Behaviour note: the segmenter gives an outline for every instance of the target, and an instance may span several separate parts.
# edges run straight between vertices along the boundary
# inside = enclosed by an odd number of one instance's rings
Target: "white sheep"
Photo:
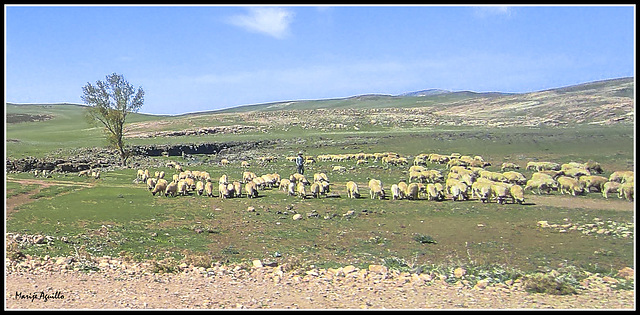
[[[206,195],[210,197],[213,197],[213,183],[211,181],[207,181],[204,186],[204,190]]]
[[[520,169],[520,166],[518,164],[510,162],[505,162],[501,164],[501,171],[504,172],[507,170],[516,170]]]
[[[156,193],[162,194],[163,193],[164,193],[167,187],[168,183],[166,180],[162,179],[159,179],[151,192],[154,197]]]
[[[609,181],[622,183],[630,181],[633,181],[634,176],[634,172],[632,171],[615,171],[610,175],[609,180]]]
[[[401,199],[400,193],[400,189],[398,186],[398,184],[392,184],[391,188],[392,200],[396,200]]]
[[[522,204],[525,202],[524,195],[524,191],[521,185],[514,185],[509,188],[509,193],[512,199],[513,203],[517,203]]]
[[[623,198],[629,201],[634,201],[634,182],[632,181],[630,182],[625,182],[620,185],[619,190],[619,198]]]
[[[296,184],[295,182],[289,181],[289,183],[287,187],[287,191],[288,195],[293,196],[297,195],[296,194],[295,190]]]
[[[204,192],[204,187],[205,185],[203,181],[197,181],[196,184],[196,193],[201,197]]]
[[[384,199],[385,195],[381,180],[371,179],[369,182],[370,195],[371,199],[375,199],[376,197],[381,200]]]
[[[561,176],[557,179],[558,185],[558,187],[561,194],[568,193],[569,193],[574,196],[576,196],[583,193],[584,189],[580,183],[574,178],[566,176]]]
[[[496,200],[498,204],[504,204],[506,203],[506,199],[509,195],[508,191],[508,187],[502,184],[497,183],[492,185],[491,184],[492,199]]]
[[[233,190],[235,197],[241,197],[242,195],[242,184],[238,181],[234,181],[231,183],[233,187]]]
[[[491,188],[492,182],[477,181],[472,184],[472,197],[477,196],[480,201],[484,203],[488,202],[491,194]]]
[[[351,181],[348,181],[346,184],[347,192],[347,196],[350,198],[356,199],[360,197],[360,194],[358,190],[358,186],[355,182]]]
[[[444,200],[445,197],[443,188],[441,184],[431,183],[427,183],[426,188],[427,196],[428,200],[435,200],[440,201]],[[440,187],[440,189],[438,189],[438,184]]]
[[[613,181],[609,181],[604,184],[603,183],[602,194],[605,199],[608,199],[608,194],[611,193],[615,193],[619,192],[619,188],[621,184],[618,182]]]
[[[172,182],[171,182],[166,186],[165,193],[164,191],[165,196],[169,196],[169,195],[173,197],[176,196],[178,189],[178,183]]]
[[[156,178],[149,178],[146,183],[149,190],[153,190],[157,183],[157,182]]]
[[[406,199],[413,200],[418,200],[418,194],[420,190],[420,189],[417,183],[413,183],[409,184],[406,190]]]
[[[310,189],[311,195],[312,193],[313,198],[317,198],[320,196],[321,192],[321,187],[318,182],[314,182],[311,186]]]
[[[177,184],[177,194],[180,195],[186,196],[188,194],[187,190],[188,186],[188,183],[185,181],[187,180],[179,180]]]
[[[457,183],[452,184],[449,188],[450,193],[452,196],[452,200],[457,201],[467,200],[468,199],[467,192],[466,192],[468,188],[466,184],[462,182],[458,181]]]
[[[585,190],[585,192],[590,192],[593,187],[597,192],[602,192],[603,188],[603,186],[608,180],[607,178],[602,176],[596,175],[589,175],[585,176],[582,176],[578,179],[580,183],[584,186]]]
[[[258,190],[255,183],[251,181],[245,184],[245,191],[247,195],[248,198],[254,198],[258,197]]]
[[[296,192],[299,197],[303,199],[306,199],[306,185],[302,182],[298,182],[296,185]]]
[[[230,196],[230,192],[228,189],[228,188],[227,184],[223,183],[219,183],[219,194],[218,196],[223,199],[231,197]]]

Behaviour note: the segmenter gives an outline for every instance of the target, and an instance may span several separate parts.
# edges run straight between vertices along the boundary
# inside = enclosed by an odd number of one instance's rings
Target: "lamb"
[[[566,192],[571,194],[574,196],[578,196],[576,195],[581,194],[585,191],[584,190],[581,184],[574,178],[566,176],[562,176],[557,179],[559,190],[563,195]]]
[[[86,176],[88,177],[90,174],[91,170],[89,169],[81,171],[78,174],[79,177]],[[138,175],[140,175],[140,171],[142,170],[138,170]],[[140,178],[139,176],[138,178]]]
[[[488,182],[478,181],[479,182],[474,182],[472,185],[472,197],[477,196],[480,201],[484,203],[488,202],[491,194],[491,187],[492,183]]]
[[[381,180],[371,179],[369,182],[370,195],[371,199],[375,199],[376,197],[381,200],[384,199],[385,195]]]
[[[174,182],[170,182],[166,187],[164,194],[167,196],[171,195],[173,197],[177,194],[178,188],[178,183]]]
[[[213,185],[211,181],[207,181],[204,186],[204,190],[206,195],[210,197],[213,197]]]
[[[146,183],[149,190],[153,190],[157,183],[157,180],[154,178],[149,178]]]
[[[578,179],[580,183],[584,186],[586,192],[590,192],[591,188],[595,188],[597,192],[602,192],[603,188],[603,186],[608,180],[607,178],[602,176],[596,175],[590,175],[588,176],[582,176]]]
[[[418,197],[419,187],[417,183],[412,183],[408,185],[406,192],[406,198],[410,200],[418,200]]]
[[[320,195],[321,191],[321,187],[318,182],[314,182],[311,186],[310,189],[311,195],[312,193],[313,198],[318,198]]]
[[[91,172],[91,177],[93,177],[95,179],[100,179],[100,170],[96,170]]]
[[[634,182],[632,181],[630,182],[626,182],[621,184],[619,188],[619,198],[623,198],[629,201],[634,201]]]
[[[519,185],[514,185],[509,188],[509,192],[513,202],[514,203],[518,202],[519,204],[523,204],[525,200],[524,199],[524,192],[523,188]]]
[[[320,190],[321,194],[324,195],[328,194],[330,191],[330,183],[324,181],[319,183],[321,189]]]
[[[167,187],[168,183],[167,181],[163,179],[159,179],[151,192],[154,197],[156,193],[164,193]]]
[[[355,182],[351,181],[348,181],[346,184],[347,192],[347,196],[350,198],[356,199],[360,197],[360,194],[358,190],[358,186]]]
[[[608,194],[610,193],[614,193],[619,192],[619,188],[621,184],[618,182],[613,181],[609,181],[603,184],[602,193],[603,197],[606,199],[608,198]]]
[[[247,195],[248,198],[254,198],[258,197],[258,190],[254,182],[247,182],[245,185],[245,191]]]

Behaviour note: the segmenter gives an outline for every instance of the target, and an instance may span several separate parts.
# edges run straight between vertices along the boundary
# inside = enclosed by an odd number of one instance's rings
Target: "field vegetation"
[[[111,167],[102,170],[100,178],[79,177],[77,173],[54,172],[50,178],[34,178],[33,173],[11,173],[6,176],[7,215],[6,233],[50,236],[50,242],[12,249],[29,255],[76,256],[80,251],[95,256],[127,257],[127,259],[184,262],[206,266],[216,262],[247,262],[255,259],[305,266],[325,267],[380,264],[420,273],[428,269],[452,270],[462,266],[479,275],[491,269],[493,278],[511,270],[535,272],[572,266],[590,272],[613,274],[622,267],[634,266],[635,214],[634,203],[613,196],[605,200],[599,192],[572,197],[555,191],[543,197],[526,192],[524,204],[483,203],[474,198],[466,201],[429,201],[422,196],[417,200],[391,200],[389,186],[407,178],[413,157],[422,153],[479,155],[492,164],[485,169],[499,171],[502,162],[519,163],[521,172],[529,179],[533,171],[523,169],[528,161],[550,161],[558,163],[598,161],[607,177],[616,170],[635,170],[633,108],[627,80],[542,93],[544,100],[531,95],[437,95],[429,98],[373,96],[335,100],[295,102],[249,106],[230,110],[174,116],[132,114],[127,125],[130,145],[173,144],[271,140],[269,144],[242,151],[231,149],[216,153],[178,156],[135,157],[128,168]],[[153,196],[144,184],[134,182],[137,170],[164,171],[169,179],[177,171],[166,164],[172,160],[187,169],[210,172],[217,196],[217,179],[225,173],[232,180],[241,180],[245,169],[259,175],[277,173],[284,179],[295,172],[295,164],[287,159],[300,151],[310,158],[328,154],[395,152],[409,160],[408,165],[391,165],[372,160],[358,166],[355,161],[318,161],[307,165],[305,174],[310,180],[315,172],[327,173],[331,184],[329,194],[318,198],[291,196],[276,187],[260,190],[258,198],[224,198],[200,196],[191,191],[187,196]],[[6,105],[7,113],[21,119],[6,125],[6,159],[72,155],[75,149],[105,146],[100,128],[88,128],[79,105]],[[473,116],[473,107],[486,109],[497,104],[521,104],[527,99],[553,107],[561,98],[579,108],[589,96],[598,102],[596,114],[579,116],[580,124],[550,110],[492,111],[501,113],[481,118]],[[381,179],[388,195],[384,200],[370,199],[367,184],[370,178]],[[161,132],[193,130],[229,125],[225,132],[165,136]],[[345,183],[353,180],[360,186],[361,198],[347,199]],[[430,162],[424,167],[449,172],[445,165]],[[9,205],[12,198],[29,195],[28,201]],[[261,164],[257,158],[271,155],[277,160]],[[250,162],[250,167],[241,167],[240,161]],[[222,158],[230,160],[230,165],[221,165]],[[252,128],[232,129],[240,125]]]

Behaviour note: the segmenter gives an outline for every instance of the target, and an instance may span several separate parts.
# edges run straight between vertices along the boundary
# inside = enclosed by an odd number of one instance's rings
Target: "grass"
[[[597,217],[611,226],[636,222],[633,211],[576,208],[570,205],[546,206],[529,203],[500,205],[482,203],[478,201],[370,200],[366,183],[371,178],[381,179],[386,187],[408,177],[408,166],[388,166],[375,161],[358,167],[354,161],[321,162],[305,167],[309,178],[316,172],[325,172],[331,180],[331,190],[339,198],[301,199],[275,189],[260,190],[258,198],[219,199],[193,195],[170,198],[152,196],[143,184],[132,184],[136,169],[118,169],[103,172],[99,180],[78,177],[74,174],[54,174],[52,179],[79,184],[92,183],[95,187],[55,186],[41,190],[32,201],[19,207],[6,221],[7,232],[52,235],[55,240],[50,244],[19,248],[25,255],[76,256],[79,250],[86,255],[124,257],[137,260],[152,259],[157,261],[157,272],[172,272],[179,261],[205,266],[215,262],[243,262],[259,259],[325,267],[350,264],[363,267],[375,263],[407,271],[452,273],[458,267],[465,266],[468,281],[487,280],[501,282],[518,277],[523,273],[537,273],[541,267],[554,269],[568,261],[584,270],[614,269],[634,265],[634,239],[594,233],[586,234],[579,230],[562,233],[555,229],[540,229],[536,222],[592,224]],[[175,170],[163,166],[172,159],[191,169],[209,171],[215,180],[224,173],[237,180],[241,178],[240,157],[252,163],[249,169],[257,174],[278,173],[285,177],[295,171],[295,164],[284,159],[302,149],[307,155],[350,153],[397,152],[408,157],[422,153],[480,155],[492,163],[489,170],[498,171],[502,161],[520,163],[524,175],[530,178],[531,172],[523,169],[527,161],[544,160],[559,162],[595,160],[603,165],[606,177],[615,170],[632,169],[635,160],[633,126],[578,126],[566,128],[480,128],[446,126],[433,127],[415,126],[401,128],[362,123],[360,130],[325,130],[301,126],[271,129],[268,133],[146,139],[131,139],[132,144],[209,142],[266,139],[278,140],[275,144],[236,154],[230,166],[222,167],[216,163],[227,154],[196,156],[191,161],[176,157],[150,158],[151,172],[163,170],[170,176]],[[51,114],[54,118],[46,121],[9,124],[6,137],[17,142],[7,142],[8,157],[45,156],[54,150],[101,146],[100,130],[87,129],[74,107],[54,111],[49,108],[11,107],[7,110],[29,113]],[[357,182],[363,197],[356,200],[346,198],[345,183],[350,180]],[[36,188],[7,182],[7,197],[32,191]],[[254,158],[261,155],[275,155],[279,160],[261,167]],[[600,194],[592,193],[574,200],[603,200]],[[203,124],[208,120],[186,116],[171,119],[193,119],[192,124]],[[32,174],[8,174],[12,179],[32,179]],[[140,115],[133,122],[160,118]],[[333,166],[346,166],[346,172],[333,172]],[[431,165],[427,168],[446,171],[444,165]],[[303,220],[293,221],[293,214],[302,214]],[[541,276],[535,281],[542,286],[547,279]],[[190,126],[185,120],[176,126]]]

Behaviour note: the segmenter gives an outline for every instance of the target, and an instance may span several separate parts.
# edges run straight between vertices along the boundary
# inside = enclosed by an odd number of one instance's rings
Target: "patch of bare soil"
[[[619,200],[616,195],[607,199],[593,199],[559,195],[548,196],[540,195],[527,195],[526,200],[527,203],[533,203],[537,205],[566,208],[577,209],[581,208],[585,209],[602,210],[634,211],[635,207],[635,203],[620,199]]]
[[[93,184],[89,183],[81,183],[66,181],[45,180],[39,179],[15,179],[7,178],[7,182],[14,182],[18,183],[22,185],[39,185],[36,189],[26,193],[13,196],[5,199],[6,211],[7,217],[16,211],[16,207],[33,201],[30,197],[38,193],[43,188],[55,185],[64,186],[74,186],[93,187]]]

